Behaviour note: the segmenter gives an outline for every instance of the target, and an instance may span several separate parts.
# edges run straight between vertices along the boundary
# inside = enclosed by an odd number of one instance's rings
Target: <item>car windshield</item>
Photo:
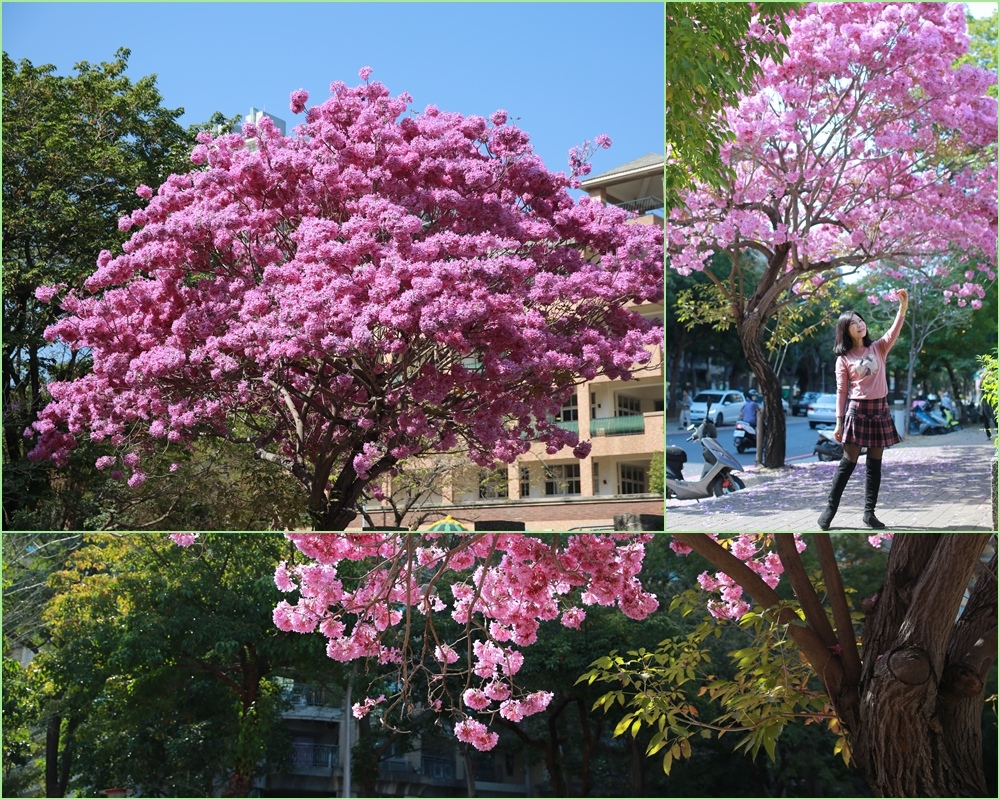
[[[719,401],[722,397],[722,393],[714,393],[700,392],[695,398],[694,402],[702,402],[702,403],[710,401],[714,403]]]

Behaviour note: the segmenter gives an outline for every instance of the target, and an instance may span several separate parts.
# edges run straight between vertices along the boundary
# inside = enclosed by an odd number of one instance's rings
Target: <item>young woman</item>
[[[862,448],[867,448],[864,523],[875,530],[887,527],[875,515],[881,479],[883,449],[900,442],[887,402],[886,357],[896,341],[902,328],[908,304],[908,293],[904,290],[898,290],[899,308],[890,330],[874,343],[870,338],[864,319],[854,311],[846,311],[838,320],[834,349],[838,357],[836,365],[837,393],[837,420],[833,438],[844,445],[844,455],[835,473],[827,504],[818,521],[821,530],[828,530],[838,508],[844,490],[855,468]]]

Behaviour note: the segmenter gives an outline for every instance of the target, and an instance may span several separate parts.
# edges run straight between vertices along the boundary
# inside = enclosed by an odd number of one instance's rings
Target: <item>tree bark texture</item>
[[[893,540],[884,583],[877,595],[860,601],[865,614],[860,661],[855,647],[853,627],[845,617],[846,597],[839,585],[839,573],[827,534],[812,535],[825,576],[829,615],[799,560],[790,534],[775,534],[777,549],[807,623],[805,627],[789,626],[789,633],[822,682],[841,723],[851,739],[852,761],[876,795],[890,797],[983,797],[987,793],[982,754],[982,713],[987,675],[997,656],[997,563],[995,534],[933,534],[899,533]],[[739,560],[704,534],[678,534],[674,536],[736,580],[760,606],[778,608],[777,596]],[[980,561],[988,546],[992,546],[991,560],[985,565]],[[787,609],[776,612],[776,622],[784,622]]]
[[[759,413],[762,417],[763,430],[757,446],[761,464],[766,467],[781,467],[785,465],[786,445],[786,422],[781,401],[781,384],[768,359],[764,340],[767,318],[755,310],[748,310],[738,315],[737,328],[747,363],[758,381],[764,401]]]
[[[996,590],[996,557],[982,570],[960,617],[955,617],[990,534],[898,535],[891,551],[887,579],[866,621],[863,638],[865,643],[859,715],[860,725],[854,736],[855,757],[873,791],[882,796],[910,797],[961,796],[985,796],[986,785],[982,759],[981,715],[986,674],[996,654],[997,597]]]

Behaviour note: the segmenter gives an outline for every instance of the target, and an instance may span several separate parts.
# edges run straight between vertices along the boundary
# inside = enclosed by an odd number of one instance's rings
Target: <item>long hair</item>
[[[854,348],[854,343],[850,333],[850,326],[855,316],[859,317],[866,322],[866,333],[863,339],[863,346],[867,347],[872,344],[872,340],[867,330],[867,323],[862,316],[853,310],[848,310],[843,312],[838,320],[837,324],[833,349],[834,353],[838,356],[844,355]]]

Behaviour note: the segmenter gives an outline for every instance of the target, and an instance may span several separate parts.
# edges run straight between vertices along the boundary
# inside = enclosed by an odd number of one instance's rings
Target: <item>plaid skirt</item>
[[[887,399],[883,397],[875,400],[859,399],[851,399],[848,404],[844,425],[842,442],[867,447],[889,447],[901,442],[888,406]]]

